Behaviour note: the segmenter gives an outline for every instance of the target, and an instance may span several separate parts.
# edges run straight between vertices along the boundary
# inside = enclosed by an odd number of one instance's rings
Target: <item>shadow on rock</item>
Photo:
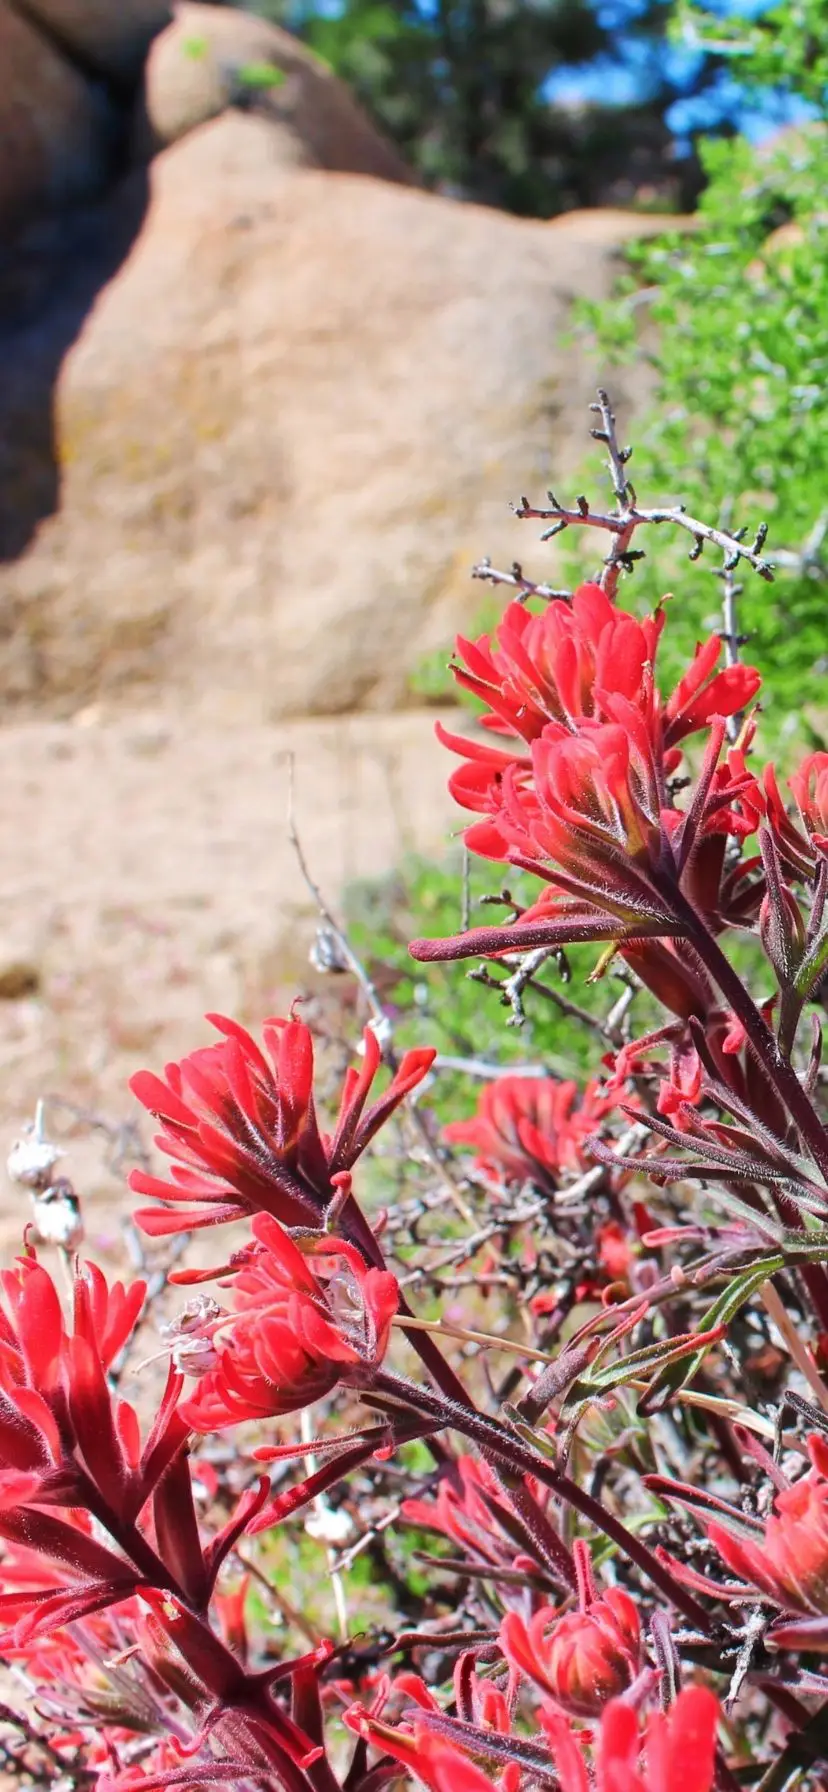
[[[61,365],[100,294],[126,258],[142,226],[148,204],[148,170],[139,168],[105,201],[85,209],[67,210],[62,217],[41,218],[0,253],[0,562],[16,560],[27,549],[40,523],[59,508],[61,476],[57,453],[54,409],[55,391]]]

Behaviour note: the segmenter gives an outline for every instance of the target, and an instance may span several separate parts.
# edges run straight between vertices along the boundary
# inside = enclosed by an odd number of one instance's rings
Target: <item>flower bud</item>
[[[627,1691],[641,1667],[641,1636],[638,1612],[631,1598],[619,1588],[612,1588],[592,1601],[587,1609],[556,1618],[554,1608],[544,1607],[527,1625],[516,1612],[509,1613],[503,1621],[500,1635],[501,1645],[510,1666],[529,1677],[571,1716],[594,1718],[609,1700]]]
[[[781,885],[775,893],[769,891],[762,901],[759,917],[759,934],[764,951],[776,974],[781,988],[790,988],[793,984],[805,950],[806,938],[804,921],[795,897],[787,886]]]

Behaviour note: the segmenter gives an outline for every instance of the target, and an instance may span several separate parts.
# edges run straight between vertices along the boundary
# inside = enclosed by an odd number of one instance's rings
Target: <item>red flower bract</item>
[[[808,756],[789,780],[789,784],[812,845],[821,855],[828,855],[828,751],[818,751]]]
[[[501,1623],[500,1642],[511,1668],[528,1677],[571,1715],[589,1719],[599,1713],[610,1699],[627,1690],[639,1672],[642,1656],[640,1621],[633,1600],[619,1588],[612,1588],[591,1601],[586,1609],[558,1616],[554,1608],[544,1607],[527,1624],[516,1611],[508,1613]]]
[[[655,659],[666,616],[663,610],[641,620],[618,608],[598,585],[587,582],[575,591],[571,603],[553,601],[537,616],[517,601],[508,606],[493,638],[485,634],[473,642],[457,637],[454,678],[489,707],[483,725],[496,732],[531,744],[551,721],[574,733],[587,721],[612,719],[612,698],[621,697],[640,712],[655,742],[674,752],[670,770],[677,761],[676,744],[715,719],[742,710],[759,689],[759,675],[754,669],[739,665],[716,671],[722,643],[715,634],[698,646],[690,667],[666,703],[662,703],[654,682]]]
[[[652,1715],[646,1728],[645,1769],[639,1765],[640,1739],[637,1715],[632,1708],[615,1700],[604,1711],[597,1751],[596,1792],[713,1792],[715,1767],[715,1738],[719,1712],[717,1700],[706,1688],[691,1686],[681,1692],[669,1713]],[[581,1751],[563,1719],[549,1716],[544,1720],[563,1792],[589,1792],[590,1780]]]
[[[424,1723],[415,1721],[411,1732],[393,1731],[386,1726],[377,1725],[356,1707],[346,1715],[349,1725],[368,1740],[373,1740],[431,1792],[492,1792],[493,1784],[502,1786],[504,1792],[511,1792],[520,1779],[508,1770],[504,1781],[495,1781],[470,1759],[469,1755],[450,1741],[431,1732]]]
[[[645,734],[639,743],[621,725],[588,724],[575,738],[551,723],[532,746],[532,782],[520,768],[510,767],[486,795],[489,819],[466,830],[468,848],[486,857],[527,864],[551,862],[574,894],[594,896],[619,885],[620,899],[640,903],[646,896],[640,876],[629,875],[628,860],[636,860],[644,868],[661,857],[660,795]],[[484,806],[473,801],[453,780],[452,792],[469,807]]]
[[[562,1170],[576,1170],[586,1163],[582,1156],[583,1142],[595,1132],[601,1120],[616,1107],[615,1099],[602,1095],[596,1082],[588,1083],[578,1101],[578,1086],[574,1081],[508,1075],[495,1079],[483,1087],[474,1118],[450,1124],[443,1129],[443,1136],[450,1144],[467,1146],[476,1150],[475,1167],[489,1177],[508,1184],[530,1181],[542,1189],[556,1190]]]
[[[91,1264],[76,1273],[74,1288],[74,1328],[68,1332],[53,1279],[31,1254],[1,1276],[9,1314],[0,1315],[0,1536],[13,1546],[23,1545],[60,1569],[60,1575],[0,1594],[0,1615],[17,1625],[17,1637],[76,1620],[129,1596],[140,1577],[133,1562],[103,1544],[89,1526],[88,1512],[115,1538],[135,1535],[135,1521],[170,1469],[186,1443],[187,1431],[175,1408],[182,1379],[171,1372],[156,1419],[143,1446],[137,1412],[109,1389],[106,1372],[134,1327],[146,1293],[144,1283],[108,1288],[102,1272]],[[55,1517],[48,1507],[70,1508],[68,1518]]]
[[[251,1225],[257,1245],[234,1279],[235,1314],[207,1323],[204,1335],[213,1339],[217,1359],[201,1380],[196,1395],[180,1410],[195,1430],[205,1431],[298,1410],[325,1396],[343,1379],[367,1386],[385,1354],[400,1295],[396,1279],[388,1272],[366,1267],[360,1253],[343,1241],[320,1237],[302,1240],[302,1250],[270,1215],[256,1215]]]
[[[363,1068],[346,1072],[336,1129],[331,1137],[319,1130],[313,1095],[313,1041],[309,1028],[299,1020],[272,1019],[263,1023],[264,1052],[245,1029],[220,1015],[208,1018],[226,1038],[166,1067],[165,1081],[145,1070],[132,1078],[130,1087],[140,1102],[162,1123],[157,1145],[175,1161],[169,1181],[135,1170],[129,1179],[132,1189],[170,1203],[195,1202],[186,1210],[142,1209],[134,1217],[144,1231],[155,1236],[212,1225],[257,1212],[269,1212],[288,1225],[316,1224],[335,1193],[334,1177],[348,1171],[389,1116],[426,1075],[436,1054],[430,1048],[407,1051],[385,1092],[366,1106],[382,1058],[374,1030],[365,1028]]]
[[[74,1331],[67,1332],[57,1291],[49,1273],[31,1254],[0,1277],[10,1316],[0,1313],[0,1488],[12,1473],[34,1476],[39,1490],[24,1497],[52,1505],[83,1504],[78,1488],[91,1481],[119,1511],[140,1499],[140,1436],[136,1414],[126,1402],[113,1399],[106,1384],[106,1370],[131,1333],[145,1297],[146,1285],[138,1281],[128,1288],[117,1282],[110,1290],[100,1269],[88,1264],[76,1275],[74,1289]]]
[[[490,706],[486,725],[502,734],[513,734],[528,742],[538,737],[549,720],[573,729],[583,720],[600,714],[595,692],[611,688],[646,707],[651,705],[653,663],[664,619],[662,612],[641,622],[616,607],[596,584],[586,583],[575,592],[571,605],[555,601],[536,617],[517,601],[508,606],[493,639],[485,634],[472,643],[459,636],[455,644],[459,662],[453,668],[456,681]]]
[[[776,1494],[773,1513],[766,1521],[763,1537],[752,1538],[736,1535],[717,1523],[707,1525],[708,1536],[727,1566],[781,1609],[828,1616],[828,1444],[816,1434],[807,1441],[813,1469],[792,1486]]]

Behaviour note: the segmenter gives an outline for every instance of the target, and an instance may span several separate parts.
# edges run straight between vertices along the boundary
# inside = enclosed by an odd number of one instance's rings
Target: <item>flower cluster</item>
[[[182,1415],[191,1428],[205,1433],[247,1420],[259,1420],[295,1411],[327,1396],[339,1382],[352,1377],[366,1386],[385,1355],[392,1321],[399,1304],[398,1284],[391,1273],[366,1267],[358,1251],[343,1241],[316,1237],[305,1241],[303,1250],[269,1214],[257,1214],[251,1225],[255,1244],[233,1277],[235,1313],[208,1319],[198,1335],[204,1346],[198,1392],[182,1407]]]
[[[433,1792],[486,1792],[493,1784],[502,1792],[526,1792],[535,1783],[558,1787],[564,1792],[661,1792],[713,1792],[716,1768],[715,1749],[719,1707],[708,1689],[694,1685],[680,1692],[669,1714],[652,1713],[642,1733],[635,1708],[617,1699],[606,1705],[593,1747],[594,1769],[590,1774],[582,1748],[562,1715],[550,1709],[543,1711],[537,1740],[522,1739],[513,1732],[507,1701],[490,1685],[472,1685],[466,1694],[467,1719],[459,1721],[444,1717],[424,1690],[397,1683],[417,1703],[408,1711],[406,1729],[395,1728],[358,1706],[348,1713],[348,1724],[380,1747]]]
[[[167,1082],[139,1076],[136,1088],[164,1120],[163,1142],[178,1160],[170,1185],[135,1173],[140,1192],[205,1203],[194,1214],[159,1207],[142,1216],[156,1234],[251,1213],[250,1239],[222,1270],[181,1272],[184,1283],[217,1275],[234,1290],[232,1311],[200,1293],[163,1329],[172,1361],[145,1438],[136,1410],[117,1393],[116,1363],[129,1349],[148,1295],[145,1281],[110,1287],[95,1265],[77,1266],[72,1281],[73,1324],[68,1325],[57,1284],[31,1248],[0,1278],[6,1307],[0,1310],[0,1596],[4,1654],[42,1686],[50,1757],[95,1778],[100,1792],[275,1776],[274,1783],[313,1792],[305,1772],[322,1753],[312,1709],[331,1646],[272,1668],[249,1670],[243,1600],[218,1586],[222,1568],[243,1535],[267,1529],[312,1496],[324,1469],[285,1500],[261,1474],[205,1536],[200,1522],[190,1452],[192,1434],[292,1413],[328,1397],[341,1381],[370,1388],[387,1349],[400,1292],[352,1198],[350,1168],[379,1128],[423,1076],[434,1054],[410,1053],[382,1096],[367,1104],[380,1062],[376,1038],[366,1033],[364,1068],[348,1075],[334,1135],[320,1133],[314,1114],[310,1033],[300,1022],[285,1022],[270,1033],[274,1069],[244,1032],[224,1022],[228,1042],[167,1069]],[[383,1423],[342,1451],[347,1467],[366,1459],[395,1432]],[[317,1229],[289,1234],[270,1210],[280,1204],[292,1219],[312,1203]],[[368,1237],[368,1255],[339,1234],[318,1229],[322,1217]],[[304,1446],[265,1446],[262,1459],[289,1462]],[[304,1721],[291,1715],[280,1695],[284,1684]],[[418,1430],[401,1414],[400,1438]],[[215,1491],[215,1475],[207,1466],[197,1471]]]
[[[590,1082],[581,1090],[573,1080],[515,1075],[499,1077],[483,1087],[474,1118],[448,1124],[442,1133],[448,1143],[474,1149],[474,1168],[494,1183],[517,1184],[528,1182],[551,1193],[559,1186],[562,1173],[586,1168],[583,1146],[617,1105],[615,1096],[603,1093],[597,1082]]]
[[[605,397],[599,403],[620,510],[597,524],[614,544],[601,580],[533,611],[513,602],[492,635],[458,642],[454,676],[484,710],[474,739],[438,731],[461,762],[451,779],[472,853],[535,878],[536,901],[500,891],[513,921],[414,946],[419,958],[480,956],[508,969],[504,1000],[541,997],[594,1037],[595,1073],[583,1082],[562,1075],[564,1052],[495,1076],[488,1055],[471,1066],[486,1079],[472,1119],[419,1112],[370,1169],[362,1162],[383,1126],[450,1061],[423,1047],[383,1058],[376,1016],[326,1129],[311,1028],[294,1015],[265,1021],[261,1043],[234,1021],[213,1016],[220,1040],[131,1083],[170,1166],[132,1171],[144,1278],[127,1285],[68,1255],[83,1231],[74,1191],[71,1231],[40,1228],[38,1250],[61,1247],[59,1274],[29,1242],[0,1281],[0,1644],[15,1704],[0,1704],[3,1762],[26,1784],[122,1792],[232,1785],[249,1792],[386,1792],[402,1779],[441,1792],[715,1792],[825,1779],[828,1675],[828,1171],[821,1022],[828,968],[828,753],[812,751],[788,781],[754,763],[756,676],[711,634],[668,695],[656,676],[670,604],[641,619],[613,601],[638,513]],[[560,996],[547,978],[567,969],[562,947],[596,941],[604,949],[585,970],[597,986],[617,956],[624,990],[603,1015]],[[48,1194],[58,1150],[44,1138],[42,1102],[34,1130],[11,1154],[16,1183]],[[383,980],[368,965],[359,983],[376,1011]],[[218,1263],[205,1251],[220,1224],[234,1228]],[[738,535],[727,551],[769,569]],[[724,535],[681,515],[700,544]],[[564,525],[592,520],[582,499]]]
[[[458,641],[457,680],[488,705],[483,721],[488,732],[518,743],[510,748],[464,740],[437,726],[442,741],[465,758],[449,785],[458,802],[486,817],[466,830],[466,844],[476,853],[531,870],[546,881],[548,893],[520,918],[519,931],[527,946],[591,940],[668,939],[686,932],[680,898],[688,893],[719,914],[738,898],[725,879],[726,836],[751,832],[751,818],[743,814],[743,797],[755,784],[738,753],[722,758],[726,719],[743,710],[759,690],[758,673],[742,665],[716,670],[722,645],[715,635],[698,648],[692,665],[665,702],[655,683],[656,656],[666,612],[640,622],[615,606],[597,585],[586,584],[566,603],[554,602],[537,618],[516,602],[508,608],[494,640]],[[419,957],[468,956],[475,951],[516,948],[506,929],[480,929],[454,942],[416,942],[413,949]],[[692,800],[681,810],[674,799],[684,740],[704,729],[710,739]]]
[[[170,1181],[135,1169],[129,1181],[136,1192],[158,1198],[168,1206],[138,1210],[135,1221],[153,1237],[212,1225],[265,1211],[286,1225],[318,1225],[342,1182],[383,1124],[427,1074],[435,1055],[431,1049],[407,1052],[384,1094],[367,1104],[381,1061],[381,1049],[374,1029],[367,1027],[363,1037],[363,1066],[347,1073],[334,1134],[320,1132],[313,1096],[314,1054],[311,1030],[300,1020],[272,1019],[264,1022],[262,1050],[244,1028],[222,1016],[207,1017],[225,1037],[221,1043],[195,1051],[178,1064],[168,1064],[164,1080],[146,1070],[133,1077],[130,1087],[139,1101],[162,1124],[157,1146],[174,1161]],[[195,1203],[182,1212],[178,1203]]]

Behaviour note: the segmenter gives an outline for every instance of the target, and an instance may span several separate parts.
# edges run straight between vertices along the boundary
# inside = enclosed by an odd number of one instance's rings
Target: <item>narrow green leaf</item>
[[[701,1328],[707,1331],[730,1321],[750,1297],[784,1266],[785,1258],[781,1253],[754,1263],[734,1277],[713,1303],[701,1322]],[[638,1405],[641,1411],[651,1412],[663,1406],[681,1389],[691,1383],[703,1362],[705,1351],[700,1349],[685,1365],[668,1364],[659,1373]]]

